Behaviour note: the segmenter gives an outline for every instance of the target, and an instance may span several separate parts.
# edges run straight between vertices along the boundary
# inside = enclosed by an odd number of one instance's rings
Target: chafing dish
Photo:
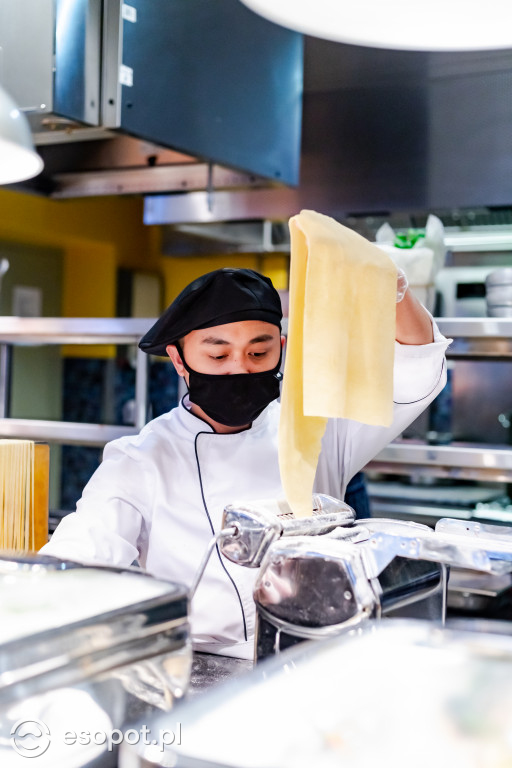
[[[365,626],[337,638],[296,647],[255,667],[254,671],[203,696],[200,700],[183,703],[173,712],[181,726],[181,744],[121,746],[120,768],[289,768],[365,768],[390,764],[397,768],[455,768],[504,768],[510,764],[510,713],[512,705],[512,636],[440,628],[431,622],[398,619],[394,621],[371,621]],[[174,724],[167,715],[160,715],[151,722],[151,727],[162,733]]]
[[[445,621],[448,567],[453,566],[496,574],[512,571],[512,531],[503,527],[472,525],[449,519],[440,520],[435,531],[418,523],[372,518],[355,522],[352,510],[335,498],[314,496],[312,501],[316,514],[305,520],[294,520],[290,511],[277,502],[231,505],[225,509],[220,542],[221,552],[233,562],[251,567],[261,567],[253,590],[257,614],[256,655],[259,660],[305,639],[316,639],[344,632],[373,618],[384,616],[403,616]]]
[[[116,766],[116,733],[130,718],[159,709],[169,709],[184,693],[188,682],[192,657],[188,620],[188,593],[183,586],[154,579],[138,570],[88,566],[40,556],[32,558],[0,558],[0,763],[3,768],[26,764],[26,757],[38,756],[37,767]]]

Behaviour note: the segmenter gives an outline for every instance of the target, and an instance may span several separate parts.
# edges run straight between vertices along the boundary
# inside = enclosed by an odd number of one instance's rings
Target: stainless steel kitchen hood
[[[57,197],[217,188],[249,187],[264,178],[268,184],[297,184],[299,163],[303,61],[301,36],[270,23],[245,8],[238,0],[99,0],[0,0],[0,82],[29,116],[46,169],[33,183],[21,187]]]
[[[160,68],[159,27],[174,29],[175,18],[163,16],[176,0],[103,0],[104,30],[109,31],[102,58],[119,77],[102,80],[99,124],[84,115],[94,98],[81,102],[82,122],[63,119],[53,112],[33,114],[36,142],[46,164],[45,174],[19,188],[41,192],[56,198],[124,194],[145,195],[145,223],[163,225],[206,225],[253,221],[284,221],[302,208],[313,208],[371,232],[378,220],[394,219],[399,227],[415,226],[431,212],[454,218],[453,227],[486,226],[486,222],[456,222],[457,211],[472,211],[496,224],[494,211],[512,209],[512,51],[432,54],[365,48],[305,38],[300,184],[294,186],[284,174],[279,177],[270,168],[276,144],[267,131],[269,114],[274,122],[274,135],[279,135],[279,122],[289,115],[290,93],[292,97],[295,132],[287,125],[290,146],[298,147],[297,122],[301,76],[298,70],[297,39],[286,39],[285,52],[266,71],[266,80],[279,80],[280,90],[271,92],[269,106],[250,103],[262,95],[252,73],[239,74],[235,66],[220,81],[218,72],[207,76],[208,64],[196,68],[203,46],[197,36],[189,46],[192,56],[185,62],[182,44],[177,36],[169,38],[175,51],[171,77]],[[101,0],[0,0],[0,46],[5,48],[2,31],[10,25],[24,41],[21,28],[5,17],[5,8],[17,8],[20,16],[30,17],[27,7],[36,4],[41,40],[49,37],[44,8],[80,7],[94,8]],[[187,141],[194,132],[231,148],[236,144],[224,129],[243,110],[248,116],[241,132],[245,138],[246,163]],[[168,142],[144,124],[146,114],[164,126],[188,121],[185,138]],[[236,0],[188,0],[187,9],[198,3],[201,11],[226,5],[230,11],[239,6]],[[19,60],[15,69],[26,86],[39,69]],[[231,234],[210,228],[208,236],[232,249]],[[76,35],[76,49],[89,51],[89,69],[96,43]],[[230,96],[235,107],[230,120],[215,111]],[[0,81],[14,71],[4,50]],[[213,94],[209,116],[200,105],[200,95]],[[207,238],[198,230],[181,234],[204,245]],[[251,243],[263,249],[263,240],[243,237],[243,249]],[[229,25],[226,46],[237,38],[237,28]],[[167,85],[145,102],[143,91]],[[240,56],[248,38],[236,39]],[[183,19],[180,35],[191,34]],[[212,26],[205,38],[210,39],[216,30]],[[244,89],[250,98],[241,101]],[[22,102],[34,106],[34,98]]]

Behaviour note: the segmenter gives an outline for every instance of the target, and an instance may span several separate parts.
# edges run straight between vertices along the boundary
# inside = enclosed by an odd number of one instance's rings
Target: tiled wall
[[[135,394],[135,371],[126,357],[121,356],[112,360],[88,358],[66,358],[64,362],[63,379],[63,418],[67,421],[90,423],[127,424],[132,410],[130,406]],[[62,452],[61,495],[61,510],[72,511],[81,495],[83,488],[101,461],[102,448],[83,446],[64,446]],[[169,410],[177,404],[178,377],[172,365],[166,362],[151,362],[149,368],[148,388],[150,417],[154,418]]]

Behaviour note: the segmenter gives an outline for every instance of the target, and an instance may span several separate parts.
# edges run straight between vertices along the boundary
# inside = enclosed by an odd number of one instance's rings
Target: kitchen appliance
[[[87,566],[48,557],[10,558],[4,555],[0,561],[0,762],[3,768],[24,764],[25,758],[37,756],[38,768],[81,766],[116,766],[116,745],[111,736],[128,721],[157,709],[168,709],[184,694],[189,678],[192,654],[189,638],[187,591],[182,586],[154,579],[137,570]]]
[[[297,647],[255,668],[251,673],[178,708],[175,713],[182,726],[182,745],[171,744],[159,750],[152,745],[121,745],[120,768],[226,768],[233,766],[240,768],[362,768],[392,765],[396,768],[454,768],[496,768],[510,765],[510,711],[512,703],[512,635],[443,628],[421,620],[370,621],[366,627],[327,641]],[[151,721],[151,729],[163,730],[173,724],[164,713]]]
[[[256,657],[260,660],[306,639],[322,639],[363,625],[371,618],[389,616],[428,618],[441,623],[445,618],[449,566],[497,574],[512,572],[512,528],[484,526],[448,519],[439,520],[435,531],[417,523],[373,518],[355,521],[344,503],[327,496],[315,495],[311,502],[316,514],[309,518],[294,520],[285,502],[264,502],[228,506],[225,510],[219,546],[223,555],[236,564],[260,568],[254,589],[257,616]],[[276,513],[287,515],[283,522]]]

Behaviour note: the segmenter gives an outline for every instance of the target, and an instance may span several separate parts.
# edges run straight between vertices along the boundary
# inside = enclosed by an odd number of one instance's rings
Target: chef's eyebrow
[[[223,338],[213,336],[209,336],[201,340],[201,344],[216,345],[229,345],[232,343],[230,341],[222,339]],[[272,341],[274,337],[270,334],[262,334],[254,338],[249,341],[250,344],[262,343],[263,342]]]

